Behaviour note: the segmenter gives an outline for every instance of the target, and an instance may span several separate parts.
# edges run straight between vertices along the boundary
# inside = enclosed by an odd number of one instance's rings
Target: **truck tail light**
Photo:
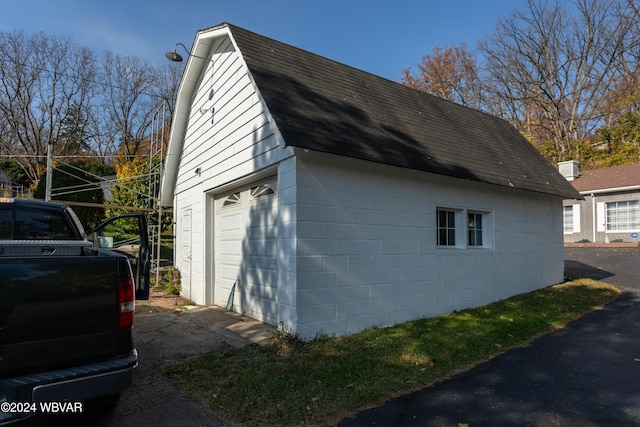
[[[122,279],[118,279],[118,307],[119,305],[118,322],[119,328],[124,328],[131,327],[133,323],[133,318],[135,307],[135,293],[134,289],[135,287],[133,278],[124,278]]]

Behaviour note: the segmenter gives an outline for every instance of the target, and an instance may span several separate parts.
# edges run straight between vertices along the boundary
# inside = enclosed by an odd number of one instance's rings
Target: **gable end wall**
[[[198,304],[211,304],[213,300],[212,291],[213,271],[211,265],[214,248],[211,242],[215,210],[213,206],[213,196],[219,188],[278,164],[282,160],[292,156],[292,150],[281,148],[276,131],[247,70],[246,66],[228,36],[214,41],[212,48],[212,59],[203,72],[197,89],[193,95],[174,195],[174,211],[176,240],[174,246],[174,262],[177,268],[188,273],[182,294]],[[181,236],[183,213],[191,210],[191,237]],[[191,243],[187,246],[182,243],[186,241]]]

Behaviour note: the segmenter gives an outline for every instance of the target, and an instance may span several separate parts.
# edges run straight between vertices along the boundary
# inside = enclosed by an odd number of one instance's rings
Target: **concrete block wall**
[[[297,319],[296,297],[297,275],[296,250],[296,161],[295,157],[291,157],[278,164],[278,207],[279,213],[278,218],[278,274],[277,309],[278,323],[280,322],[290,330],[295,330]]]
[[[562,201],[558,198],[455,179],[312,152],[298,152],[296,166],[296,210],[297,220],[296,243],[296,306],[297,313],[296,332],[307,340],[319,334],[346,334],[377,326],[386,326],[413,319],[432,316],[479,305],[560,282],[563,276],[562,219]],[[439,248],[436,244],[436,207],[468,209],[490,213],[493,243],[490,248]]]

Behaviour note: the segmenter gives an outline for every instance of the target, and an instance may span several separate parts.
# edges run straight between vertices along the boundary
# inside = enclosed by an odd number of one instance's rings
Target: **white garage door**
[[[265,322],[275,324],[277,320],[276,288],[277,280],[277,232],[278,208],[276,179],[272,178],[217,197],[216,202],[215,235],[215,285],[214,296],[216,304]]]

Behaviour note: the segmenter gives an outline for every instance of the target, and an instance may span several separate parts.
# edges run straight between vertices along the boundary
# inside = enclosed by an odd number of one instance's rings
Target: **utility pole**
[[[53,148],[53,144],[48,142],[47,149],[47,163],[46,176],[45,197],[45,201],[50,201],[52,193],[52,160],[53,154],[52,155]]]

